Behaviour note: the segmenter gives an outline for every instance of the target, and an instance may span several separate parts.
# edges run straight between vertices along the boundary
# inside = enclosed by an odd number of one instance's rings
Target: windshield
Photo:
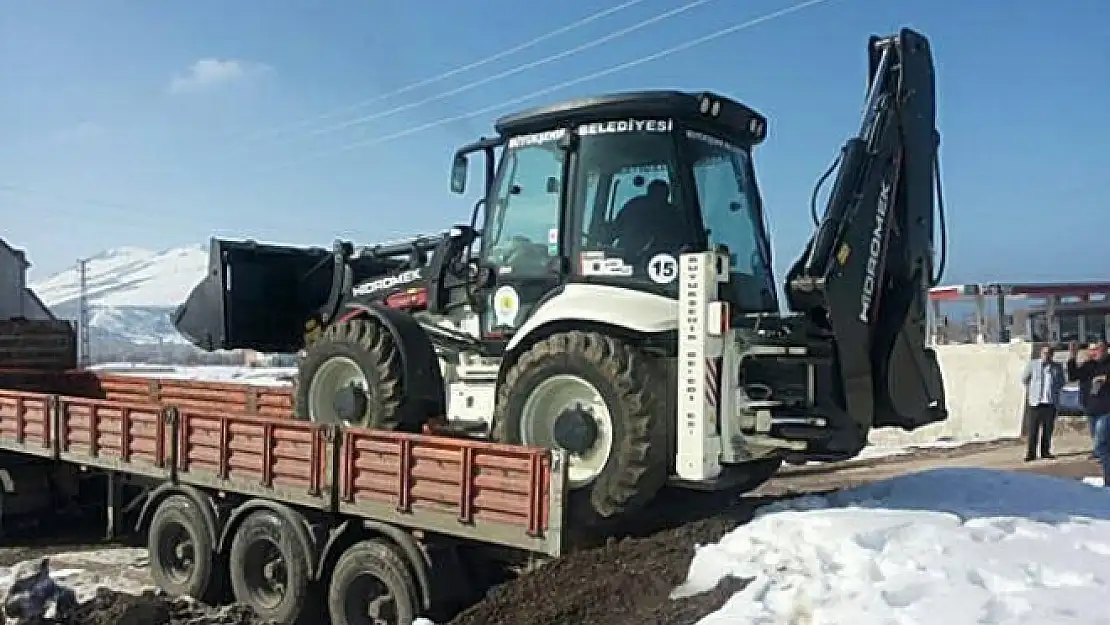
[[[732,278],[729,286],[733,291],[731,301],[743,304],[745,310],[777,310],[773,278],[770,269],[770,249],[760,214],[760,202],[754,180],[748,151],[716,137],[692,130],[686,130],[687,150],[692,162],[692,172],[706,233],[711,246],[724,245],[729,249]]]
[[[505,149],[490,212],[490,227],[486,242],[486,260],[499,268],[502,273],[533,275],[549,272],[551,260],[558,255],[558,229],[560,221],[560,192],[563,169],[564,152],[555,145],[558,137],[555,133],[546,133],[538,140],[526,140],[540,135],[516,138]]]

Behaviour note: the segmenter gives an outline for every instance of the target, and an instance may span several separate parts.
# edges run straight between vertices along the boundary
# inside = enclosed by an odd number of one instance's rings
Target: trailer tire
[[[313,614],[311,587],[313,574],[303,548],[296,539],[297,533],[284,518],[270,510],[259,510],[249,514],[239,527],[232,541],[229,557],[229,567],[232,591],[236,601],[248,605],[263,618],[283,624],[308,623],[318,622],[319,614]],[[273,589],[274,581],[283,582],[282,590]]]
[[[376,320],[365,318],[357,318],[336,323],[327,327],[318,340],[308,347],[299,364],[294,399],[294,415],[299,419],[327,423],[339,423],[344,421],[329,402],[345,385],[339,380],[358,377],[365,386],[361,397],[352,397],[350,401],[361,402],[361,410],[353,409],[361,415],[350,421],[351,425],[387,430],[418,431],[420,424],[407,423],[402,408],[404,398],[402,381],[403,371],[400,352],[391,333]],[[330,392],[326,386],[317,390],[312,387],[314,383],[329,385],[329,376],[336,376],[330,381],[337,387]],[[329,401],[328,408],[321,409],[320,402]]]
[[[548,380],[574,378],[587,383],[602,398],[611,430],[608,452],[603,465],[592,478],[574,479],[574,456],[571,461],[571,490],[568,503],[570,522],[580,527],[607,524],[651,501],[666,482],[669,465],[667,459],[667,421],[656,393],[660,385],[654,364],[635,347],[620,339],[594,332],[573,331],[554,334],[539,341],[524,352],[507,373],[498,393],[494,419],[494,439],[509,443],[556,447],[556,423],[569,411],[564,407],[561,414],[552,421],[549,441],[535,440],[541,437],[526,435],[525,412],[539,412],[529,406],[530,397]],[[578,427],[595,428],[595,441],[605,428],[597,426],[596,413],[600,406],[595,405],[593,418],[582,420],[580,416],[571,416]]]
[[[219,599],[224,590],[225,570],[217,563],[218,555],[204,516],[194,500],[182,495],[173,495],[162,501],[153,515],[148,532],[148,549],[151,575],[156,585],[172,596],[188,596],[203,602],[211,602]]]
[[[420,606],[417,586],[402,554],[391,543],[375,539],[356,543],[346,550],[338,559],[332,571],[327,596],[329,615],[332,625],[365,625],[382,622],[392,625],[409,625],[418,615]],[[384,608],[386,613],[378,616],[381,620],[367,618],[370,611]],[[383,598],[387,601],[373,605]]]

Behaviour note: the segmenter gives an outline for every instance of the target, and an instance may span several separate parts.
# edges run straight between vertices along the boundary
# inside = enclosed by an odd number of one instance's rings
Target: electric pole
[[[83,368],[91,365],[90,341],[89,330],[90,316],[87,283],[87,269],[88,259],[78,259],[79,283],[78,339],[78,365]]]

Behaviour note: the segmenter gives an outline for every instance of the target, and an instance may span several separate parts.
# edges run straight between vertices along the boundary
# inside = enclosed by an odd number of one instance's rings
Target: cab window
[[[558,232],[560,216],[560,181],[563,170],[564,152],[553,143],[523,146],[508,151],[503,160],[489,217],[491,221],[488,239],[482,242],[486,246],[485,261],[513,273],[540,273],[548,271],[550,259],[558,254]]]

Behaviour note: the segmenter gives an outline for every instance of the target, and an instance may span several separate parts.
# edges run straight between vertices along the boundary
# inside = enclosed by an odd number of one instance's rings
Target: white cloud
[[[205,58],[195,62],[182,74],[175,76],[171,81],[168,87],[170,93],[177,94],[195,92],[238,82],[269,72],[271,68],[264,64],[250,61],[231,59]]]
[[[107,129],[102,125],[92,122],[85,121],[59,131],[54,136],[55,140],[62,143],[73,143],[89,141],[102,137],[107,133]]]

